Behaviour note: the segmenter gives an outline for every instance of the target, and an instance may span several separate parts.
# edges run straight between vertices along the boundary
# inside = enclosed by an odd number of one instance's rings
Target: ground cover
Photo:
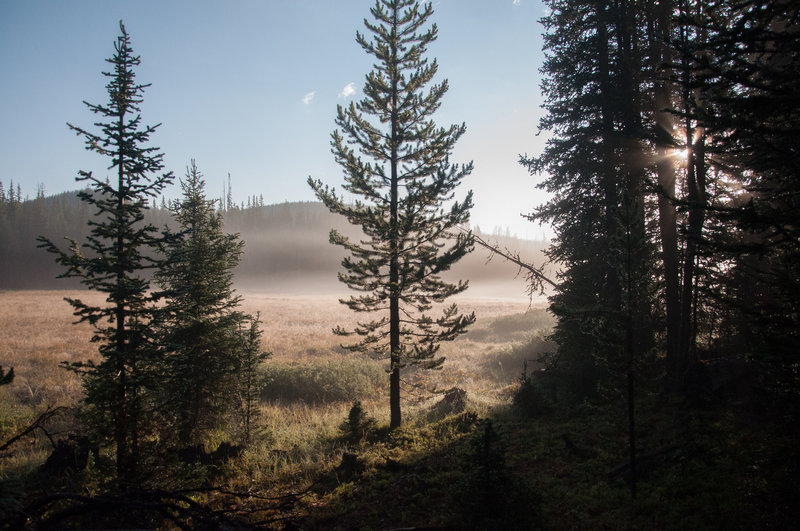
[[[259,435],[239,457],[210,465],[180,465],[160,477],[159,506],[172,506],[174,520],[151,514],[126,524],[164,527],[235,524],[271,528],[335,529],[419,527],[482,529],[791,529],[800,516],[794,499],[800,485],[797,424],[791,415],[758,402],[693,405],[678,394],[649,393],[641,399],[637,419],[641,474],[634,499],[625,465],[627,448],[624,404],[553,406],[539,410],[513,405],[523,365],[535,371],[537,354],[550,348],[543,336],[552,322],[544,308],[521,301],[463,300],[462,305],[480,316],[472,332],[443,348],[448,360],[442,372],[410,373],[405,383],[406,424],[400,429],[388,431],[387,377],[381,362],[344,353],[329,329],[354,317],[341,309],[335,298],[283,297],[246,293],[245,311],[261,311],[265,329],[264,348],[274,353],[266,366]],[[73,407],[81,395],[78,377],[57,367],[59,362],[91,358],[90,329],[72,323],[63,292],[0,292],[0,363],[19,374],[12,385],[0,389],[0,434],[3,441],[48,408]],[[103,452],[81,472],[49,480],[46,487],[85,497],[54,502],[44,514],[57,515],[60,504],[103,503],[124,506],[153,502],[153,490],[104,499]],[[0,474],[5,486],[22,486],[31,497],[45,488],[38,470],[53,447],[39,431],[1,453]],[[79,428],[67,408],[46,426],[56,439]],[[204,443],[210,451],[231,438],[222,430]],[[20,506],[27,500],[10,500]]]
[[[334,296],[306,297],[273,296],[261,293],[244,293],[243,311],[260,314],[264,325],[263,348],[273,354],[265,366],[261,407],[260,435],[226,474],[214,478],[233,488],[248,488],[275,494],[306,489],[338,466],[349,443],[341,437],[341,425],[354,401],[359,401],[378,427],[388,424],[388,378],[383,361],[346,353],[330,330],[336,325],[351,326],[358,317],[345,309]],[[82,396],[79,376],[60,367],[60,363],[96,359],[89,326],[75,322],[64,297],[77,297],[92,303],[103,303],[100,295],[79,291],[0,291],[0,364],[15,368],[16,378],[12,384],[1,388],[0,437],[4,442],[26,426],[41,413],[56,408],[65,408],[43,429],[35,432],[23,442],[14,445],[0,461],[0,476],[9,477],[35,473],[53,449],[53,441],[84,431],[71,412]],[[519,300],[461,298],[459,303],[465,311],[475,311],[479,319],[471,332],[441,349],[447,360],[443,371],[408,371],[404,378],[404,400],[410,427],[431,421],[430,410],[450,389],[463,389],[472,409],[483,415],[510,400],[510,391],[524,362],[535,358],[550,319],[542,306]],[[401,457],[406,451],[381,447],[368,458],[377,461],[383,454]],[[221,431],[204,443],[209,450],[230,439],[230,435]],[[198,484],[210,478],[193,472],[182,477],[186,482]],[[96,469],[94,478],[73,478],[78,483],[91,480],[102,490],[102,473]],[[328,494],[317,492],[311,498],[321,500]]]

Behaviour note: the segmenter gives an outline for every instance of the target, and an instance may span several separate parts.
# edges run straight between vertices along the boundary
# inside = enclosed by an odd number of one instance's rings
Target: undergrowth
[[[335,355],[333,359],[314,359],[303,362],[275,362],[267,364],[264,369],[265,384],[260,397],[265,401],[302,401],[306,403],[322,403],[357,400],[373,395],[386,384],[388,377],[379,363],[368,360],[352,359]]]
[[[769,408],[754,410],[722,404],[702,409],[690,407],[679,396],[647,394],[637,406],[637,436],[641,466],[636,498],[632,498],[625,469],[627,442],[625,415],[619,408],[581,403],[567,407],[558,402],[564,388],[535,361],[551,348],[539,333],[551,319],[543,309],[482,320],[465,338],[446,346],[448,362],[437,378],[441,392],[404,408],[404,426],[389,430],[386,391],[388,378],[380,362],[341,355],[336,348],[310,338],[296,345],[285,338],[282,355],[266,364],[259,436],[239,456],[214,464],[187,464],[172,456],[167,469],[152,471],[164,490],[196,489],[178,507],[198,506],[237,517],[238,524],[280,529],[287,525],[308,529],[383,529],[403,527],[436,527],[462,529],[792,529],[800,519],[795,493],[800,492],[800,455],[797,426]],[[85,471],[44,479],[38,471],[52,446],[42,432],[9,450],[0,463],[0,512],[17,511],[31,497],[63,488],[90,498],[110,492],[112,448],[103,448],[97,459],[91,457]],[[48,405],[39,398],[58,396],[55,377],[37,388],[31,362],[19,357],[12,360],[20,380],[0,393],[0,433],[8,439]],[[208,452],[236,436],[221,429],[205,442]],[[64,419],[48,428],[59,438],[79,426]],[[32,359],[52,348],[37,344],[27,356]],[[56,368],[60,357],[49,361]]]

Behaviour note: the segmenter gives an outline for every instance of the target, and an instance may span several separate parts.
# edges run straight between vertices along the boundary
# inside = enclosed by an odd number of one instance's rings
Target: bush
[[[505,435],[497,429],[491,420],[487,418],[471,437],[463,457],[462,468],[466,472],[463,478],[456,482],[454,506],[458,509],[455,520],[459,527],[474,529],[535,529],[541,499],[537,490],[513,474],[506,462],[507,443]]]
[[[544,371],[538,371],[529,374],[527,370],[527,362],[523,366],[523,371],[519,378],[519,387],[513,397],[512,403],[515,409],[523,415],[532,416],[541,414],[549,410],[551,402],[547,399],[544,387]]]
[[[267,401],[302,401],[308,403],[317,403],[360,400],[374,393],[385,384],[386,374],[378,362],[340,358],[302,363],[271,363],[264,369],[265,377],[265,385],[261,393],[261,399]]]

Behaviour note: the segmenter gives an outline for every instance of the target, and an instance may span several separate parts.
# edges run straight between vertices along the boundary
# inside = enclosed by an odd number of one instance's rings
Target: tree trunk
[[[122,227],[126,226],[124,218],[124,190],[125,184],[124,159],[120,145],[118,155],[118,189],[117,212],[116,265],[117,269],[115,313],[116,325],[116,347],[117,393],[114,416],[115,422],[116,462],[118,481],[124,485],[129,482],[132,469],[131,457],[129,443],[129,423],[127,377],[128,377],[126,364],[128,357],[125,326],[126,314],[126,300],[123,294],[125,289],[124,283],[127,264]],[[125,114],[123,109],[118,118],[118,133],[121,139],[124,133],[124,126]]]
[[[400,357],[399,262],[398,193],[398,133],[397,96],[399,88],[397,71],[391,72],[392,86],[391,133],[391,156],[390,163],[391,169],[390,206],[390,269],[389,273],[390,293],[390,423],[391,429],[401,426],[400,389]],[[396,34],[398,22],[396,9],[393,14],[393,26],[392,31]],[[392,49],[393,58],[391,64],[396,67],[396,59],[397,49]],[[395,37],[392,42],[397,42]]]
[[[680,375],[676,372],[681,321],[677,219],[675,204],[676,167],[674,153],[674,116],[668,110],[673,108],[671,97],[673,89],[671,78],[672,51],[668,44],[671,33],[672,0],[661,0],[656,7],[656,12],[652,22],[650,39],[653,44],[653,70],[655,75],[654,96],[656,132],[656,169],[659,188],[658,199],[659,222],[662,256],[662,267],[665,283],[666,329],[666,356],[670,382],[676,384],[680,379]]]
[[[608,52],[607,3],[603,0],[598,0],[595,5],[597,16],[597,38],[600,87],[601,96],[602,130],[601,148],[602,152],[602,180],[606,227],[606,247],[610,249],[610,242],[613,235],[617,233],[618,225],[616,211],[619,204],[615,155],[617,145],[613,119],[613,103],[610,75],[611,70]],[[609,262],[605,268],[606,280],[605,285],[607,292],[601,295],[610,309],[615,310],[620,306],[620,286],[616,268]]]
[[[681,315],[678,354],[676,361],[676,376],[679,384],[682,384],[682,379],[695,352],[696,324],[693,309],[695,304],[696,280],[695,262],[698,255],[697,248],[701,240],[705,214],[705,200],[706,176],[704,134],[702,128],[695,129],[691,117],[693,110],[701,107],[699,89],[691,89],[692,82],[690,78],[689,58],[684,55],[682,67],[685,73],[683,96],[686,113],[685,125],[686,143],[688,148],[687,163],[687,182],[688,224],[686,232],[686,248],[683,267],[683,283],[681,293]]]

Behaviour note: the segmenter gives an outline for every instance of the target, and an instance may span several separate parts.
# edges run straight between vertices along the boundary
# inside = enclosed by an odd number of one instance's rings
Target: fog
[[[319,202],[295,202],[244,208],[232,208],[224,212],[226,232],[238,234],[246,244],[241,262],[234,272],[235,284],[238,290],[285,295],[346,295],[349,289],[336,278],[345,250],[329,243],[330,230],[335,229],[355,239],[359,237],[359,230],[348,224],[343,217],[332,214]],[[74,238],[79,241],[86,237],[89,211],[72,192],[56,196],[21,202],[6,212],[0,228],[0,289],[73,289],[81,286],[76,279],[57,279],[64,270],[55,263],[54,257],[37,247],[36,237],[42,235],[66,247],[66,238]],[[463,296],[473,298],[527,299],[526,286],[516,267],[499,257],[492,258],[485,248],[476,245],[475,250],[459,262],[444,277],[451,281],[468,280],[471,286]],[[520,254],[522,259],[538,266],[544,262],[543,251],[547,242],[518,239],[507,235],[497,236],[482,234],[484,239]],[[170,213],[161,207],[148,210],[147,221],[158,227],[171,224]]]

